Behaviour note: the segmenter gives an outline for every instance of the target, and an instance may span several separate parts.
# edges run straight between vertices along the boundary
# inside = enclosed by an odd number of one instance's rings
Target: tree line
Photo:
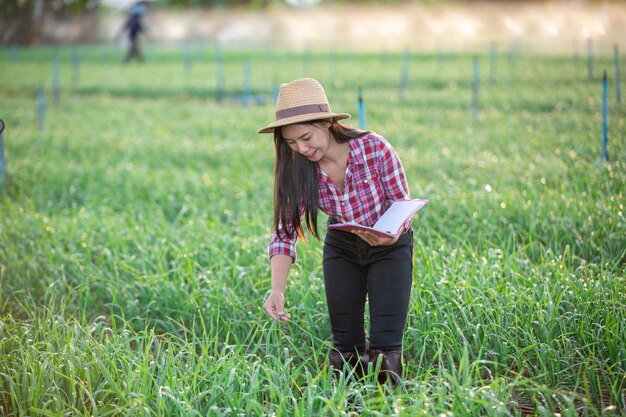
[[[63,15],[82,13],[86,11],[100,8],[103,4],[103,0],[0,0],[0,14],[3,18],[42,14]],[[244,6],[256,8],[268,6],[274,4],[288,4],[288,0],[151,0],[147,2],[155,7],[174,8],[201,7],[239,7]],[[344,4],[355,3],[398,4],[407,3],[436,4],[437,0],[320,0],[324,4]],[[456,2],[467,3],[477,0],[456,0]],[[514,2],[517,0],[498,0],[502,2]],[[307,0],[299,0],[303,3],[307,3]],[[298,0],[293,1],[298,4]]]

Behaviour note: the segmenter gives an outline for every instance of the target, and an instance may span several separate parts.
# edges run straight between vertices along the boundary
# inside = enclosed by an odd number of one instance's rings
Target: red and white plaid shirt
[[[411,199],[403,167],[399,158],[390,144],[381,136],[371,132],[365,136],[348,141],[350,152],[347,164],[343,192],[342,194],[332,180],[320,169],[319,174],[319,207],[325,213],[341,222],[347,222],[351,221],[371,227],[389,207],[393,201]],[[282,230],[274,230],[271,235],[268,250],[269,258],[277,254],[285,254],[291,256],[295,263],[297,236],[290,240]],[[279,232],[283,239],[279,239]],[[406,227],[411,226],[409,221]]]

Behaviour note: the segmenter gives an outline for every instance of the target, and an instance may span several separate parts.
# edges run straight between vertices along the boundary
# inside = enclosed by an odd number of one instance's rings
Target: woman
[[[280,86],[276,108],[276,120],[257,132],[273,133],[276,152],[274,226],[268,250],[271,264],[271,293],[262,307],[272,319],[289,320],[290,315],[284,311],[284,293],[291,264],[296,261],[295,245],[298,238],[304,238],[304,218],[308,231],[318,238],[317,215],[319,209],[329,215],[329,223],[354,221],[371,227],[393,202],[410,198],[403,167],[391,145],[383,137],[371,132],[357,130],[343,125],[337,121],[349,118],[349,114],[332,112],[323,88],[319,82],[306,77]],[[383,238],[368,232],[348,232],[329,229],[326,234],[323,253],[324,281],[334,347],[329,354],[329,363],[337,372],[354,368],[359,376],[370,361],[374,363],[382,356],[378,379],[382,383],[388,380],[393,388],[399,383],[402,370],[402,340],[408,309],[412,280],[413,236],[409,220],[394,238]],[[365,337],[364,318],[366,297],[369,301],[370,325],[368,348]]]

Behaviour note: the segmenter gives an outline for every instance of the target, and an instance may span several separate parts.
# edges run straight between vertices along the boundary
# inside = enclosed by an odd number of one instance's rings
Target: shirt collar
[[[353,165],[364,165],[365,161],[360,141],[358,140],[361,138],[355,138],[348,141],[350,153],[348,159],[346,168],[351,176],[351,171],[350,166]],[[324,182],[332,183],[332,180],[328,176],[323,170],[319,169],[320,176]]]

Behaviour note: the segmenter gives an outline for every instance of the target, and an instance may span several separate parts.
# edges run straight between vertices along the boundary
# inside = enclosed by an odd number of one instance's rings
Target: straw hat
[[[283,83],[280,88],[277,100],[275,114],[276,120],[258,131],[258,133],[273,133],[275,128],[297,123],[308,121],[334,118],[338,120],[350,118],[350,114],[344,113],[333,113],[328,102],[325,92],[322,86],[317,80],[310,78],[305,78],[292,81],[288,83]]]

